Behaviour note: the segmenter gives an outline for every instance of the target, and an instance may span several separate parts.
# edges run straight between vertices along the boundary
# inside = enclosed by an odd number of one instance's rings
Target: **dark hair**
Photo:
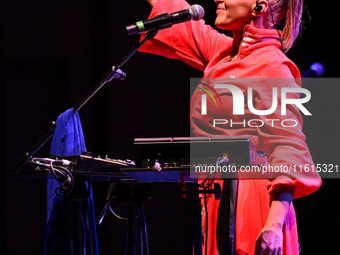
[[[303,10],[303,0],[267,0],[269,7],[266,12],[262,16],[262,26],[266,28],[275,28],[277,29],[279,25],[283,33],[282,34],[281,38],[283,51],[287,52],[293,45],[300,31],[302,14]]]

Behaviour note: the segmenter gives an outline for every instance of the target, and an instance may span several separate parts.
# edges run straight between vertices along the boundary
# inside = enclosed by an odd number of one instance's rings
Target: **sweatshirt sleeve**
[[[199,70],[203,71],[209,61],[218,51],[227,46],[232,44],[232,38],[218,32],[210,26],[205,24],[203,20],[197,21],[189,21],[173,25],[171,28],[160,30],[156,36],[152,40],[148,41],[141,47],[139,51],[143,52],[156,54],[162,56],[173,59],[179,59]],[[159,14],[170,13],[190,8],[190,6],[185,0],[158,0],[152,9],[149,19],[153,18]],[[144,35],[140,38],[143,39]]]
[[[256,109],[263,110],[270,109],[273,102],[273,87],[276,87],[278,92],[278,106],[276,111],[269,115],[260,115],[255,118],[262,119],[264,126],[257,128],[261,146],[266,152],[270,166],[275,167],[281,171],[269,173],[269,181],[267,186],[269,194],[274,197],[276,192],[286,192],[293,193],[295,198],[305,196],[313,192],[319,188],[321,184],[321,179],[315,168],[310,152],[306,143],[306,139],[302,131],[303,120],[298,107],[293,104],[287,104],[286,109],[286,115],[282,114],[281,93],[283,88],[300,88],[300,79],[295,79],[299,71],[294,64],[286,58],[271,58],[276,60],[271,61],[264,72],[264,77],[275,77],[268,79],[263,79],[260,83],[254,96]],[[299,93],[287,93],[287,98],[294,99],[299,99]]]

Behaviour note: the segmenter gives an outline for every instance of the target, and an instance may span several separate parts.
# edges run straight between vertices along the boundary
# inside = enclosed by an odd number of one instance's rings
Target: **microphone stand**
[[[151,40],[155,37],[158,32],[158,28],[150,31],[145,34],[145,38],[132,50],[125,56],[117,66],[113,66],[111,70],[106,73],[103,78],[86,96],[81,99],[74,108],[73,106],[74,112],[78,112],[102,87],[109,82],[114,78],[118,79],[123,80],[125,79],[126,75],[120,68],[131,58],[146,41]],[[10,175],[14,176],[19,174],[21,169],[25,166],[27,162],[31,160],[37,151],[39,151],[41,147],[47,143],[53,136],[56,125],[55,121],[50,122],[50,128],[48,132],[40,139],[38,143],[19,160],[10,171]]]

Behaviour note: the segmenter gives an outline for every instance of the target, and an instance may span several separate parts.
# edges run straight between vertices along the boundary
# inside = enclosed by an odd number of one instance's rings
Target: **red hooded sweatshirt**
[[[289,167],[308,166],[304,169],[300,169],[286,173],[272,174],[266,179],[241,179],[238,186],[236,216],[236,255],[254,254],[255,242],[266,222],[271,202],[276,191],[294,193],[294,198],[305,196],[317,190],[321,184],[321,180],[318,174],[307,169],[312,169],[314,165],[302,131],[302,118],[297,107],[292,104],[287,106],[286,116],[281,115],[281,87],[299,88],[300,73],[295,65],[281,50],[280,35],[276,29],[258,29],[252,26],[246,26],[244,30],[244,36],[239,48],[239,55],[236,59],[232,59],[234,52],[234,42],[232,38],[218,32],[201,20],[187,22],[174,25],[170,28],[159,31],[155,38],[145,44],[139,51],[161,55],[168,58],[181,60],[204,72],[203,81],[208,78],[221,78],[234,80],[247,99],[248,87],[252,87],[252,100],[254,107],[259,110],[265,110],[271,108],[273,97],[273,87],[278,87],[278,107],[274,112],[268,115],[254,115],[245,103],[244,115],[233,115],[233,95],[225,89],[215,89],[223,104],[215,108],[211,99],[207,105],[208,115],[201,115],[201,89],[196,89],[192,97],[190,118],[193,132],[196,136],[248,136],[255,145],[258,151],[264,151],[268,158],[268,163],[272,166],[285,166]],[[283,255],[299,255],[299,249],[294,208],[292,204],[286,217],[283,232]],[[216,236],[216,228],[219,200],[208,199],[209,230],[208,255],[217,255]],[[189,4],[182,0],[158,0],[154,6],[149,18],[165,13],[170,13],[189,8]],[[224,119],[247,124],[223,125],[213,125],[213,119]],[[289,127],[281,124],[284,118],[294,124]],[[299,98],[299,93],[289,95],[294,98]],[[251,80],[238,78],[256,78]],[[254,118],[259,124],[254,124]],[[204,230],[204,218],[202,217]]]

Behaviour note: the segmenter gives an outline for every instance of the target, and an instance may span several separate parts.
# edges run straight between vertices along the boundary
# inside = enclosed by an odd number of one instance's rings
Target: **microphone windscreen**
[[[189,10],[189,12],[190,12],[192,16],[191,19],[194,20],[199,20],[203,18],[205,13],[203,7],[199,5],[195,4],[194,6],[193,4]]]

